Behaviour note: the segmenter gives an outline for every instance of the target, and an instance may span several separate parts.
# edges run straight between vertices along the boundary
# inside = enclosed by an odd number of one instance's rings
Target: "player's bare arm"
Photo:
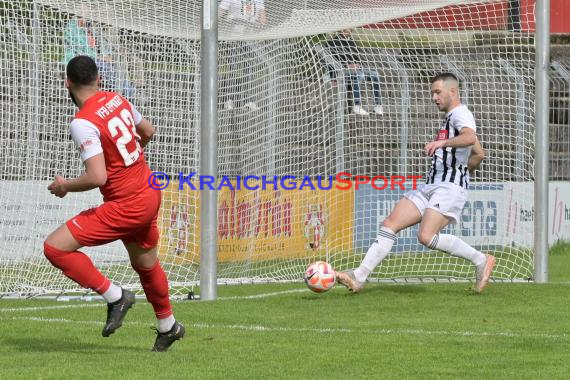
[[[58,197],[63,198],[69,192],[79,192],[91,190],[104,185],[107,181],[107,175],[104,156],[102,153],[94,156],[88,159],[84,162],[86,170],[82,175],[76,178],[67,180],[61,176],[56,176],[54,180],[48,187],[51,193]]]
[[[137,133],[140,137],[141,138],[140,145],[144,148],[151,140],[155,132],[155,129],[153,125],[147,119],[143,118],[141,122],[136,126]]]
[[[456,148],[469,146],[474,145],[477,140],[475,132],[472,128],[464,127],[459,131],[459,135],[451,139],[442,140],[434,141],[426,143],[424,150],[426,155],[431,156],[435,153],[437,149],[448,147]]]
[[[472,148],[468,161],[468,170],[471,172],[477,169],[485,157],[485,152],[480,143],[478,138]]]

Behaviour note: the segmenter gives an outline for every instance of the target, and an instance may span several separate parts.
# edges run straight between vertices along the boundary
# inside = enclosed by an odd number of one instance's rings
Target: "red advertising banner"
[[[452,30],[510,30],[514,29],[527,32],[534,32],[536,27],[535,18],[535,0],[506,0],[493,3],[450,6],[435,10],[423,12],[407,17],[371,25],[368,27],[383,29],[415,29],[413,28]],[[551,33],[570,33],[570,23],[568,19],[570,15],[570,0],[551,0]]]

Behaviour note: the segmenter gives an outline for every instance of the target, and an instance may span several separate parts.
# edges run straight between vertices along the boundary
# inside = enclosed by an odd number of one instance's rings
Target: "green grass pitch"
[[[187,326],[187,336],[166,353],[152,353],[154,317],[150,305],[140,299],[129,313],[122,328],[107,339],[100,336],[107,309],[102,302],[59,302],[48,300],[0,300],[0,379],[299,379],[308,378],[365,379],[565,379],[570,373],[570,302],[570,245],[558,245],[550,252],[550,284],[491,284],[484,295],[474,295],[467,291],[469,284],[422,284],[418,285],[368,284],[363,293],[354,296],[339,286],[324,294],[311,293],[301,284],[224,286],[219,288],[219,300],[213,302],[179,301],[174,303],[176,317]]]

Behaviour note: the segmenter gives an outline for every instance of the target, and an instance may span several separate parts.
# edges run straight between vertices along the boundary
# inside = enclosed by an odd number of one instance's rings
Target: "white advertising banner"
[[[468,194],[468,200],[457,223],[445,229],[446,233],[452,233],[460,237],[470,245],[487,249],[491,247],[514,246],[532,248],[534,243],[534,183],[476,183],[471,185]],[[404,194],[405,190],[385,191],[377,191],[368,186],[364,186],[355,192],[355,222],[354,246],[358,249],[365,250],[376,238],[379,223],[387,217],[397,202]],[[553,244],[558,240],[570,240],[570,182],[551,182],[549,189],[549,245]],[[426,250],[417,240],[418,225],[399,232],[397,244],[393,247],[393,252],[420,252]]]
[[[512,183],[506,198],[507,214],[506,235],[508,239],[515,235],[525,237],[528,241],[529,246],[533,246],[534,226],[535,213],[534,204],[534,183]],[[550,247],[559,240],[563,240],[570,241],[570,182],[552,182],[549,184],[548,239]]]
[[[549,188],[549,244],[552,245],[558,240],[563,240],[570,241],[570,182],[551,182]]]
[[[87,192],[77,193],[69,193],[62,199],[56,197],[47,190],[50,181],[0,181],[0,258],[5,262],[43,256],[43,242],[48,235],[60,225],[81,211],[99,205],[102,201],[102,195],[95,189]],[[87,253],[97,262],[122,261],[128,261],[128,256],[121,243],[116,243],[102,247],[86,248],[82,249]]]
[[[16,261],[42,256],[43,242],[50,232],[80,211],[99,205],[102,201],[101,195],[97,190],[81,193],[70,193],[63,200],[53,196],[47,189],[48,181],[2,181],[0,185],[0,257],[3,262]],[[534,232],[534,190],[533,183],[491,183],[487,184],[474,184],[469,191],[469,199],[457,224],[448,229],[455,234],[474,246],[505,246],[514,245],[532,247]],[[356,192],[354,242],[357,248],[367,247],[376,235],[379,220],[384,219],[402,194],[391,193],[386,194],[365,188]],[[551,182],[549,189],[549,218],[548,235],[550,246],[560,239],[570,241],[570,182]],[[119,261],[124,262],[128,261],[128,255],[119,241],[109,245],[93,248],[83,248],[98,263]],[[409,250],[423,250],[417,242],[416,231],[411,229],[400,234],[401,241],[399,245]]]

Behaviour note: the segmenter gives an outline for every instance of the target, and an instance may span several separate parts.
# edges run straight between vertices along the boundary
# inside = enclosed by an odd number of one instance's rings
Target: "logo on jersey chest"
[[[439,130],[436,137],[436,141],[445,140],[447,140],[449,136],[449,131],[445,129],[440,129],[442,130]]]

